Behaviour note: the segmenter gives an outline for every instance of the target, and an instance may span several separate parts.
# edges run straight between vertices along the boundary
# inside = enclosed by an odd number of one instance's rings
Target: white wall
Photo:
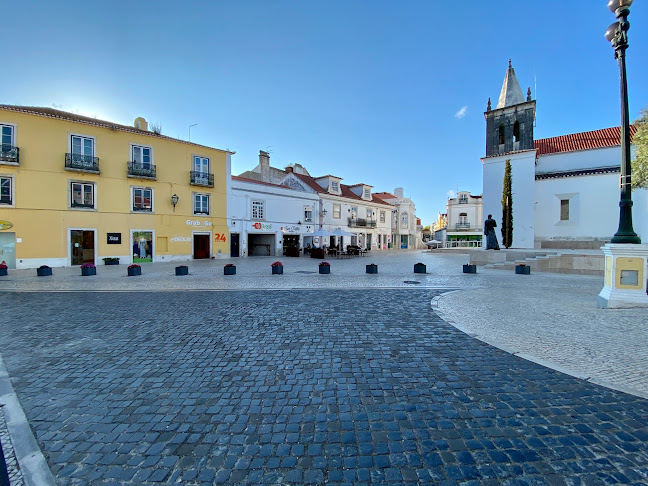
[[[496,232],[500,246],[502,246],[500,229],[502,218],[502,208],[501,204],[505,163],[506,159],[510,159],[512,170],[513,224],[513,248],[534,248],[534,233],[535,219],[534,215],[535,151],[529,151],[520,153],[482,159],[483,167],[483,217],[492,214],[498,225]]]
[[[619,166],[621,157],[620,146],[612,147],[570,152],[545,155],[538,156],[536,171],[537,173],[556,172],[612,166]]]

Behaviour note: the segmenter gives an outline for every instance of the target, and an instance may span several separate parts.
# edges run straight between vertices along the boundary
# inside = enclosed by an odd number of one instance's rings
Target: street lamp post
[[[615,58],[618,59],[620,72],[621,122],[621,192],[619,205],[620,209],[619,226],[617,231],[611,240],[611,243],[641,244],[641,238],[634,232],[632,221],[631,164],[628,99],[626,69],[625,60],[625,52],[628,46],[628,37],[627,33],[630,25],[627,19],[629,12],[629,8],[634,0],[609,0],[608,7],[616,16],[619,20],[611,25],[606,32],[605,36],[615,50]]]

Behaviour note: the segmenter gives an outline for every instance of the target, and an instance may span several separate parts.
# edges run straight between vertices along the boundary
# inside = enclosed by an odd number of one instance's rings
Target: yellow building
[[[0,105],[0,261],[4,260],[10,268],[32,268],[42,265],[67,266],[85,263],[103,264],[102,258],[119,257],[121,263],[181,260],[228,256],[228,232],[226,218],[226,204],[230,178],[232,152],[211,148],[150,132],[143,117],[136,119],[133,127],[121,125],[48,108]]]

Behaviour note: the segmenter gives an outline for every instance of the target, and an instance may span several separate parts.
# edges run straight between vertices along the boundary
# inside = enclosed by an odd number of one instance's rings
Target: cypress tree
[[[505,172],[503,181],[502,210],[502,218],[501,231],[503,244],[507,249],[512,246],[513,236],[513,226],[512,203],[512,179],[510,159],[506,159]]]

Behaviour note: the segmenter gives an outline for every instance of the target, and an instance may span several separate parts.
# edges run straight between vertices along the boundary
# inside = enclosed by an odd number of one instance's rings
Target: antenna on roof
[[[266,147],[266,152],[271,153],[273,152],[269,149],[274,146],[272,145],[270,145]]]

